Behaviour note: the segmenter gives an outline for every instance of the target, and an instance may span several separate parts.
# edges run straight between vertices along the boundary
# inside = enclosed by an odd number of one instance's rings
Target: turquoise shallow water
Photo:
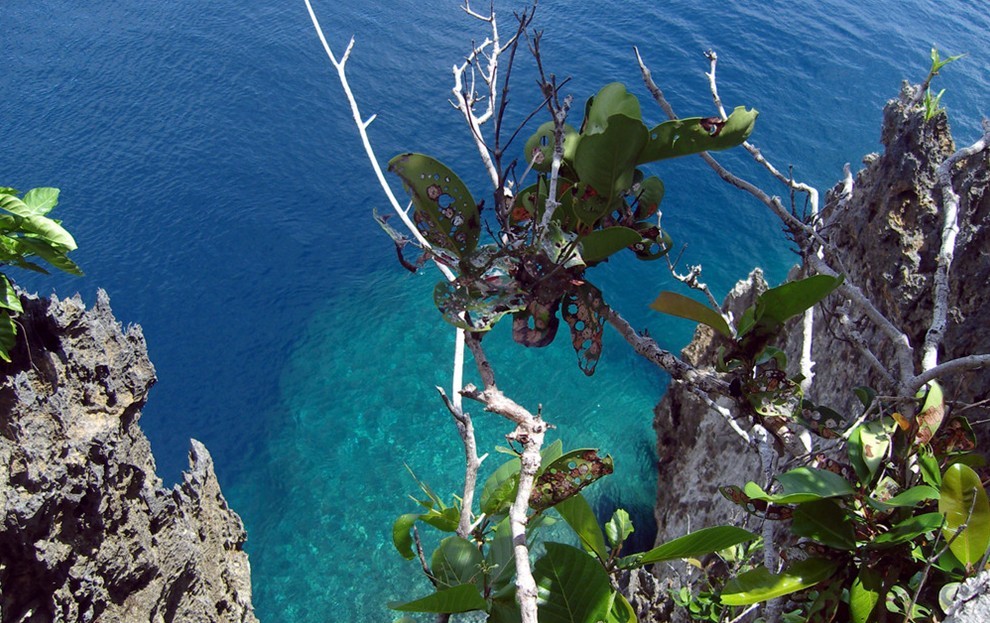
[[[5,38],[0,50],[1,184],[62,187],[60,214],[81,245],[75,259],[87,270],[86,278],[16,276],[25,287],[94,299],[97,286],[108,290],[119,318],[143,325],[160,378],[142,419],[166,481],[174,481],[184,465],[188,437],[197,437],[211,448],[227,498],[247,524],[258,614],[266,621],[390,621],[384,602],[425,588],[388,544],[391,519],[410,508],[414,485],[402,466],[405,462],[440,492],[456,490],[458,446],[433,386],[448,384],[452,334],[429,303],[435,275],[410,276],[396,265],[391,245],[370,219],[370,209],[386,207],[363,156],[344,99],[300,3],[265,0],[150,3],[137,0],[10,0],[0,5]],[[839,177],[842,165],[878,148],[879,110],[904,78],[922,79],[930,44],[970,55],[939,78],[957,137],[973,140],[990,91],[989,18],[966,2],[745,2],[717,6],[692,0],[585,3],[559,0],[540,4],[546,64],[560,76],[574,76],[568,87],[579,103],[608,81],[623,80],[641,97],[648,120],[660,120],[639,80],[630,46],[638,43],[661,85],[681,114],[710,114],[702,50],[718,50],[721,95],[728,105],[748,104],[762,111],[754,140],[781,166],[794,163],[796,175],[825,189]],[[353,33],[358,39],[348,72],[367,114],[380,113],[371,131],[382,160],[404,150],[426,150],[449,164],[483,194],[484,180],[458,117],[446,104],[450,66],[483,31],[451,3],[316,1],[316,7],[339,50]],[[487,342],[504,388],[525,405],[540,404],[568,446],[597,446],[615,456],[617,475],[596,486],[594,498],[602,515],[619,503],[633,510],[645,541],[654,487],[686,485],[655,482],[650,411],[666,381],[607,332],[605,355],[594,378],[584,378],[565,339],[538,352],[514,348],[501,326]],[[718,182],[694,160],[657,167],[666,184],[665,223],[687,248],[686,261],[704,263],[706,280],[721,294],[757,263],[779,281],[792,258],[774,222],[754,203]],[[591,276],[637,327],[647,328],[668,348],[678,348],[690,337],[690,323],[656,317],[645,306],[670,281],[657,266],[616,260]],[[534,97],[532,71],[521,65],[509,114],[520,114]],[[478,416],[479,436],[490,451],[508,428],[488,417]],[[739,156],[725,155],[749,175],[766,179]],[[514,6],[498,4],[506,19]]]

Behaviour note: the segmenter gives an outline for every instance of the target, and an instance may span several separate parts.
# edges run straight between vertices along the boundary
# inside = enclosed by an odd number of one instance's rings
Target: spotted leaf
[[[604,319],[602,312],[605,305],[597,288],[586,282],[564,295],[561,315],[570,327],[573,346],[577,354],[579,367],[589,377],[593,374],[602,352],[602,337],[604,326]]]
[[[465,184],[448,168],[437,160],[423,154],[407,153],[395,157],[389,163],[389,170],[400,177],[414,204],[414,220],[422,235],[432,244],[451,251],[462,257],[474,251],[480,238],[481,226],[478,208]]]
[[[576,494],[584,488],[602,477],[613,473],[613,461],[610,456],[600,457],[594,449],[580,449],[566,453],[546,467],[535,482],[530,498],[530,506],[535,510],[544,510]]]

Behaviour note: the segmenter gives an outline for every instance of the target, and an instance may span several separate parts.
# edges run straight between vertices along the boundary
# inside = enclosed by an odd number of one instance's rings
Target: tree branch
[[[950,284],[950,272],[953,259],[957,235],[959,231],[958,219],[959,197],[952,185],[952,169],[956,163],[985,150],[990,139],[990,129],[978,141],[968,147],[958,150],[941,163],[937,170],[937,174],[942,192],[942,207],[944,215],[940,250],[937,256],[933,290],[934,303],[931,323],[925,337],[922,354],[922,370],[929,370],[938,364],[938,350],[941,345],[947,325],[948,303]]]

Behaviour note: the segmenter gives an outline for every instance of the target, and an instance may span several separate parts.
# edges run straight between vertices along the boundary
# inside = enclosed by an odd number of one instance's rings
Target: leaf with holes
[[[604,327],[604,318],[603,313],[605,304],[598,289],[586,282],[564,295],[561,315],[570,327],[573,346],[577,354],[579,367],[588,376],[593,375],[602,352],[602,338]]]
[[[555,124],[552,120],[541,125],[533,135],[525,142],[524,150],[526,166],[531,162],[534,170],[545,173],[550,172],[552,168],[552,162],[555,145]],[[565,161],[572,161],[579,137],[577,132],[570,124],[565,124],[563,130],[564,147],[563,154]]]
[[[755,412],[765,417],[778,417],[790,419],[800,412],[802,403],[803,395],[800,385],[787,377],[785,371],[773,368],[761,370],[756,377],[743,384],[743,392]]]
[[[599,479],[613,472],[613,459],[609,456],[599,457],[595,449],[580,449],[568,452],[547,466],[539,476],[534,484],[530,500],[530,506],[537,511],[549,508],[575,494]]]
[[[560,303],[559,299],[548,305],[533,299],[525,309],[514,314],[513,319],[513,340],[520,344],[529,347],[543,347],[549,345],[555,337],[559,324],[559,320],[556,313]]]
[[[446,166],[429,156],[415,153],[404,153],[390,160],[388,169],[400,177],[415,206],[414,219],[421,233],[430,243],[453,252],[462,257],[474,251],[480,238],[481,224],[477,205],[463,182]]]
[[[672,248],[673,244],[672,239],[667,232],[662,230],[655,225],[645,222],[638,222],[633,227],[642,237],[641,241],[629,247],[635,254],[638,259],[645,261],[650,261],[662,258],[668,254]]]
[[[434,290],[434,302],[446,321],[467,331],[482,332],[490,330],[499,319],[506,314],[520,311],[526,308],[525,294],[518,289],[515,281],[506,276],[481,279],[471,279],[459,278],[453,282],[443,281],[438,283]]]
[[[659,124],[650,131],[648,143],[638,156],[638,164],[699,153],[705,151],[723,150],[739,145],[746,140],[753,130],[758,113],[756,110],[748,110],[743,107],[737,107],[725,122],[718,118],[689,118],[672,120]]]

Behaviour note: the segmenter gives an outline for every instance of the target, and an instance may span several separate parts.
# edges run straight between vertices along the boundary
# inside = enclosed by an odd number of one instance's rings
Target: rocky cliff
[[[106,294],[100,291],[95,307],[87,310],[78,298],[62,300],[21,296],[25,312],[18,319],[22,326],[12,362],[0,368],[0,622],[97,621],[102,623],[194,621],[256,622],[252,607],[249,562],[242,547],[247,535],[238,516],[227,506],[214,473],[212,459],[202,443],[191,441],[190,469],[173,489],[165,489],[157,476],[149,442],[137,424],[155,376],[139,326],[123,331],[111,312]]]
[[[882,153],[868,155],[848,197],[839,184],[828,195],[823,209],[824,233],[845,257],[845,272],[916,345],[922,344],[932,308],[932,279],[940,241],[942,196],[937,184],[936,169],[955,149],[945,113],[926,120],[922,111],[906,104],[915,92],[907,85],[899,98],[885,106],[881,133]],[[717,493],[718,486],[761,479],[759,458],[724,421],[684,387],[673,384],[655,412],[661,483],[690,483],[685,486],[661,486],[655,511],[659,543],[702,527],[740,520],[740,510]],[[955,255],[949,325],[941,354],[942,361],[965,354],[990,351],[990,306],[986,306],[986,286],[990,278],[990,166],[986,152],[962,162],[953,172],[953,185],[960,196],[960,231]],[[884,381],[875,374],[857,349],[835,336],[833,320],[817,314],[814,339],[814,382],[808,396],[814,401],[851,413],[855,399],[849,388],[868,384],[884,391]],[[943,382],[948,398],[973,404],[990,396],[990,370],[957,375]],[[712,363],[721,339],[706,327],[699,327],[691,344],[683,352],[684,359],[701,367]],[[767,284],[757,270],[728,297],[727,304],[738,315]],[[794,374],[800,355],[800,333],[795,329],[786,336],[785,349]],[[868,343],[884,343],[867,322],[858,327]],[[975,410],[969,413],[971,421],[986,420],[985,408],[982,416]],[[987,424],[976,433],[988,440]],[[880,347],[881,358],[889,355],[889,347]],[[835,296],[825,307],[842,304]]]

